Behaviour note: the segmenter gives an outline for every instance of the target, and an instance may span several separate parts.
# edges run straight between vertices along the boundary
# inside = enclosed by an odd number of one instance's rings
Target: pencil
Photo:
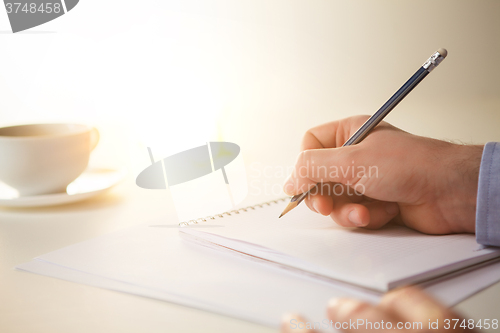
[[[426,76],[446,58],[448,50],[441,48],[434,53],[396,93],[374,114],[369,119],[344,143],[342,147],[347,146],[354,145],[360,142],[400,103]],[[293,209],[298,206],[317,185],[305,193],[296,195],[291,198],[290,202],[278,218],[280,218]]]

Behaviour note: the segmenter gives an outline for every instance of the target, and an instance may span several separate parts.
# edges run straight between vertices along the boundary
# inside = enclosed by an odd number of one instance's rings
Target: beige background
[[[268,332],[272,330],[236,320],[174,305],[12,271],[13,266],[49,251],[106,233],[172,213],[171,200],[166,193],[144,191],[133,186],[134,176],[150,163],[145,146],[152,146],[157,158],[212,140],[227,140],[241,145],[246,164],[257,169],[269,166],[275,169],[293,164],[302,134],[310,127],[338,118],[375,112],[418,68],[437,48],[444,47],[449,51],[448,58],[390,114],[386,120],[412,133],[468,143],[500,142],[500,36],[500,1],[278,1],[274,0],[246,1],[117,1],[82,0],[70,14],[21,34],[11,34],[6,14],[0,10],[0,39],[3,50],[0,54],[0,125],[29,122],[74,121],[95,124],[101,131],[101,142],[92,158],[92,164],[129,167],[131,178],[108,196],[64,207],[21,210],[0,209],[0,331],[5,332],[162,332],[168,329],[178,332],[210,331],[217,332]],[[498,314],[499,284],[461,304],[458,308],[476,319],[491,318]],[[285,175],[275,174],[262,180],[279,187]],[[246,200],[256,202],[276,194],[272,193],[255,193]]]
[[[87,0],[64,17],[22,34],[0,34],[4,49],[0,57],[0,84],[3,94],[0,104],[1,124],[41,121],[82,121],[94,123],[103,128],[103,139],[96,155],[100,161],[121,163],[130,158],[128,149],[121,148],[137,140],[163,153],[172,153],[211,139],[223,139],[241,144],[248,162],[292,164],[303,131],[327,121],[361,113],[370,114],[377,110],[416,70],[437,48],[446,47],[450,53],[445,62],[399,105],[387,120],[411,132],[434,137],[478,143],[499,139],[500,67],[498,63],[500,56],[500,3],[496,1],[246,1],[146,1],[138,5],[131,1],[109,1],[105,3]],[[9,29],[6,14],[0,13],[0,28]]]

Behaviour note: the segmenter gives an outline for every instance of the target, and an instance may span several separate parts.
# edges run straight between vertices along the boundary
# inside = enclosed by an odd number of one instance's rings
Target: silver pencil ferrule
[[[444,59],[444,57],[438,52],[436,52],[421,66],[425,69],[430,73],[433,69],[439,65]]]

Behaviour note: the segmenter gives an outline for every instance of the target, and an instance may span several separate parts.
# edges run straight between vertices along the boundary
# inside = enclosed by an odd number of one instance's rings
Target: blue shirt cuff
[[[496,246],[500,246],[500,143],[496,142],[488,142],[484,148],[480,168],[476,212],[476,239],[478,243],[485,245]]]

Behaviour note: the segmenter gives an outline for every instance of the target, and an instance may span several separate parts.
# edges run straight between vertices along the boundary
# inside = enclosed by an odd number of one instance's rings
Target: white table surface
[[[64,206],[26,209],[0,209],[0,332],[16,333],[21,332],[73,333],[84,332],[274,332],[269,328],[247,322],[170,303],[92,287],[29,273],[14,270],[15,265],[28,261],[34,257],[65,246],[124,228],[149,222],[156,218],[168,218],[172,209],[168,195],[165,191],[149,191],[136,188],[131,178],[106,194],[87,201]],[[470,317],[476,319],[491,319],[500,317],[500,282],[459,304],[455,309]]]

